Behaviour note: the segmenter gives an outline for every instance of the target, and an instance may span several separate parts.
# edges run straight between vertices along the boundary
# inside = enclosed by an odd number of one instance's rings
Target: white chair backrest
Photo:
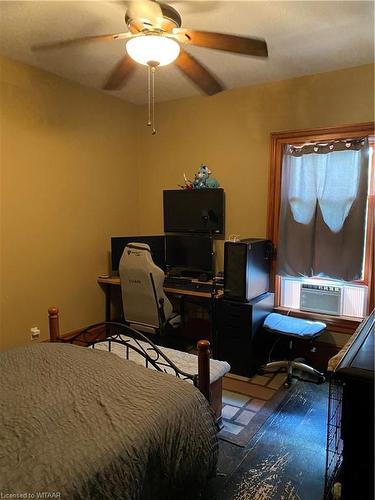
[[[120,260],[119,271],[121,285],[124,316],[126,321],[130,323],[140,323],[148,325],[155,329],[159,328],[159,320],[158,307],[160,298],[164,299],[164,312],[166,320],[169,318],[172,312],[172,306],[163,289],[164,279],[164,272],[153,262],[150,248],[147,244],[141,243],[129,243],[125,248]],[[154,288],[152,282],[152,278],[154,283]]]

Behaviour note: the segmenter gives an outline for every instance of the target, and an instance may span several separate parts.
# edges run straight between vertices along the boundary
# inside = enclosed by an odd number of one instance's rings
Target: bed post
[[[60,334],[59,329],[59,309],[56,307],[51,307],[48,309],[49,323],[49,328],[50,342],[54,342],[59,341]]]
[[[210,345],[209,341],[205,340],[200,340],[197,345],[198,349],[198,388],[208,401],[210,401],[210,372],[209,368],[210,358]]]

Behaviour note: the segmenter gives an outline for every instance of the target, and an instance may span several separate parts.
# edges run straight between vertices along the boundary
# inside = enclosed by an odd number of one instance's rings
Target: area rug
[[[251,378],[247,378],[232,374],[227,374],[223,380],[223,397],[222,414],[224,427],[218,434],[219,438],[241,447],[244,447],[253,436],[279,406],[287,395],[290,389],[286,389],[283,385],[286,378],[286,373],[269,373],[271,374],[257,375]]]

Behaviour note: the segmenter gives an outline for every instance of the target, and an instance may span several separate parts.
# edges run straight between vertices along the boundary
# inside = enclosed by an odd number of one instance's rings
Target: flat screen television
[[[166,266],[169,274],[173,274],[189,276],[195,276],[201,274],[206,274],[212,277],[213,269],[213,241],[211,237],[207,235],[166,235]]]
[[[218,189],[186,190],[181,189],[179,190],[164,190],[163,195],[164,225],[164,231],[167,233],[203,233],[215,235],[220,235],[224,234],[224,189]]]
[[[132,242],[137,243],[145,243],[149,245],[154,263],[165,271],[165,239],[164,234],[160,236],[136,236],[114,237],[111,238],[111,261],[112,273],[113,275],[118,274],[120,260],[126,245]]]

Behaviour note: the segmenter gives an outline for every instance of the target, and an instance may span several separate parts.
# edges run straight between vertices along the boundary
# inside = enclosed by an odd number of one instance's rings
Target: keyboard
[[[207,282],[200,282],[196,280],[192,280],[191,278],[169,277],[166,277],[164,283],[164,287],[185,290],[189,290],[207,292],[212,292],[213,288],[213,284],[211,281]]]

